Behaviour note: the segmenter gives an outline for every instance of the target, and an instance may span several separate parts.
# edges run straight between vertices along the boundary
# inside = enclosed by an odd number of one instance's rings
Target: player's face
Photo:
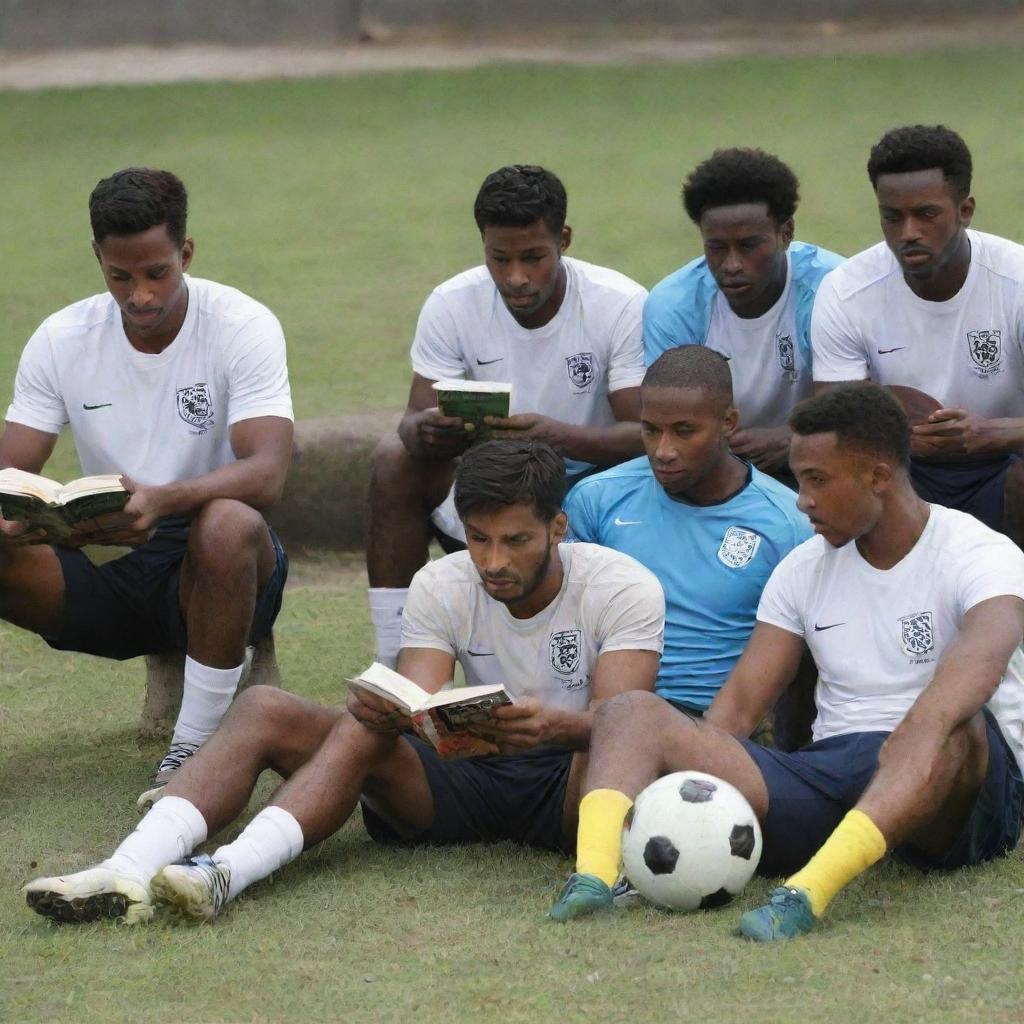
[[[876,194],[884,239],[899,263],[906,277],[924,282],[936,277],[956,258],[966,241],[964,233],[971,221],[975,206],[973,198],[958,200],[939,168],[921,171],[880,175],[877,180]]]
[[[641,432],[646,452],[656,479],[668,494],[682,498],[697,497],[695,493],[729,457],[728,434],[735,428],[738,416],[735,409],[699,388],[657,387],[643,387],[642,391]]]
[[[792,217],[780,226],[771,215],[765,202],[715,207],[705,210],[699,223],[708,268],[735,313],[742,317],[760,316],[777,301],[786,284],[786,251],[793,238],[794,224]]]
[[[514,318],[527,328],[539,327],[549,322],[558,311],[565,293],[565,269],[560,259],[571,241],[571,229],[565,226],[559,234],[553,234],[542,218],[525,227],[486,225],[482,235],[486,266],[504,302]]]
[[[839,448],[834,432],[806,435],[793,434],[790,451],[790,466],[799,484],[798,506],[809,518],[815,531],[833,546],[840,547],[865,534],[875,526],[882,511],[880,498],[875,488],[875,463],[865,455]]]
[[[471,512],[464,522],[469,552],[485,589],[490,597],[515,609],[523,607],[530,615],[543,608],[554,596],[561,584],[562,574],[561,561],[555,557],[558,544],[564,537],[568,520],[562,511],[549,523],[540,518],[532,504],[516,504]],[[531,610],[531,600],[539,606]]]
[[[108,289],[121,311],[123,325],[129,340],[143,350],[160,350],[172,341],[183,323],[188,303],[187,289],[183,276],[192,261],[193,243],[189,238],[180,247],[168,234],[166,225],[162,224],[136,234],[120,236],[109,235],[100,243],[94,242],[93,247]]]

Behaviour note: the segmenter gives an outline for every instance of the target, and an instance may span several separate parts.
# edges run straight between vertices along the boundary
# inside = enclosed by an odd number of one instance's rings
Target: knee
[[[248,687],[238,695],[232,704],[230,713],[233,720],[239,725],[243,725],[248,729],[256,729],[288,732],[293,730],[298,719],[302,717],[305,701],[277,687],[257,684]]]
[[[371,502],[376,497],[388,497],[397,493],[406,493],[417,490],[416,485],[419,475],[419,463],[409,452],[397,434],[389,434],[381,438],[371,455],[369,481]]]
[[[267,530],[266,524],[259,512],[244,503],[229,499],[217,499],[204,506],[194,520],[189,535],[188,552],[190,560],[198,567],[206,567],[225,573],[255,563]]]
[[[650,692],[633,690],[619,694],[602,702],[595,708],[593,725],[594,733],[634,731],[649,728],[655,723],[666,707],[665,702]]]

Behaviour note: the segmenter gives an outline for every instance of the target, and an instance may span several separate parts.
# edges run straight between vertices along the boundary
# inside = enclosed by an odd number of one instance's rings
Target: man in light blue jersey
[[[790,434],[787,419],[793,406],[812,392],[810,321],[815,295],[822,278],[844,259],[828,250],[793,240],[799,182],[791,169],[776,157],[757,149],[721,149],[695,168],[682,187],[684,210],[700,230],[705,254],[669,275],[652,290],[643,312],[645,359],[649,366],[665,350],[682,345],[704,345],[722,354],[730,363],[736,402],[743,416],[730,438],[734,453],[792,484],[787,465]]]
[[[643,437],[647,455],[578,482],[565,501],[572,538],[604,545],[633,556],[659,578],[666,595],[665,641],[655,692],[686,712],[702,714],[734,667],[750,636],[762,591],[773,569],[790,551],[813,534],[807,518],[796,508],[796,494],[732,453],[729,442],[740,415],[733,403],[729,361],[703,346],[689,346],[667,350],[648,369],[641,388]]]

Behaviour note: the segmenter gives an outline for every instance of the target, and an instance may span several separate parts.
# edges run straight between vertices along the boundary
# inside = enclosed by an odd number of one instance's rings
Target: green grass
[[[752,947],[732,935],[739,911],[764,898],[769,883],[755,880],[737,906],[705,914],[675,916],[642,908],[561,928],[542,919],[570,864],[564,858],[503,845],[487,849],[392,852],[372,845],[359,821],[240,899],[214,926],[195,927],[164,917],[135,930],[110,924],[56,928],[27,911],[17,890],[29,877],[83,867],[106,855],[136,820],[132,800],[161,747],[136,743],[135,727],[141,703],[142,664],[117,665],[48,651],[36,638],[0,626],[0,850],[0,1020],[21,1022],[424,1021],[479,1019],[514,1024],[542,1021],[844,1021],[861,1016],[892,1021],[1020,1021],[1024,1012],[1024,976],[1020,970],[1024,877],[1022,852],[995,866],[928,879],[899,866],[883,866],[842,894],[819,935],[781,948]],[[289,688],[322,701],[338,700],[341,676],[365,666],[371,651],[361,572],[326,574],[299,566],[276,632],[282,673]]]
[[[512,160],[547,162],[567,181],[578,256],[617,267],[649,285],[697,251],[676,199],[683,174],[716,145],[757,144],[778,152],[798,169],[804,188],[797,235],[851,253],[879,237],[863,166],[869,145],[894,122],[943,120],[965,132],[976,159],[979,228],[1024,237],[1018,175],[1024,154],[1019,53],[997,50],[887,58],[737,60],[692,67],[583,68],[513,67],[334,80],[0,94],[5,159],[0,162],[0,380],[10,382],[24,340],[46,314],[101,286],[89,252],[85,199],[93,181],[130,161],[171,166],[192,188],[197,274],[236,284],[270,304],[286,325],[297,413],[304,417],[401,404],[407,383],[407,351],[419,305],[433,284],[480,259],[470,202],[485,172]],[[195,929],[162,920],[151,927],[55,929],[25,910],[16,887],[35,874],[82,867],[105,855],[134,822],[133,799],[160,748],[135,741],[143,669],[50,652],[39,640],[0,625],[0,1020],[21,1021],[583,1021],[1024,1020],[1024,855],[975,871],[927,878],[887,865],[844,893],[819,936],[780,949],[752,948],[731,937],[738,909],[677,918],[648,909],[559,929],[541,920],[568,866],[560,857],[512,849],[391,853],[370,844],[359,822],[249,894],[213,927]],[[337,699],[342,676],[366,665],[371,647],[361,577],[297,567],[276,634],[286,686],[317,699]],[[58,476],[74,472],[66,445],[53,464]],[[739,907],[761,900],[767,886],[755,883]]]

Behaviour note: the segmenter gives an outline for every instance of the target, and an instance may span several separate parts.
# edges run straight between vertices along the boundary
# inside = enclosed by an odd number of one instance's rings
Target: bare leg
[[[235,500],[218,499],[204,506],[193,522],[181,575],[181,604],[187,623],[189,656],[204,665],[221,669],[232,668],[242,663],[258,594],[269,579],[275,566],[275,552],[266,523],[257,511]]]
[[[396,434],[383,437],[372,456],[369,492],[369,523],[367,545],[367,565],[370,587],[407,588],[413,576],[427,560],[431,533],[429,518],[431,512],[442,503],[451,487],[455,471],[454,462],[413,458]]]
[[[585,794],[597,789],[613,789],[632,799],[655,779],[675,771],[692,770],[705,772],[731,783],[745,796],[760,820],[767,813],[768,795],[763,776],[742,745],[733,736],[703,721],[689,718],[653,694],[632,691],[603,702],[595,711],[591,743],[590,761],[583,790]]]
[[[56,632],[59,627],[63,610],[64,580],[60,563],[53,548],[47,545],[29,545],[19,546],[0,544],[0,619],[35,633],[48,634]]]
[[[1006,478],[1004,497],[1004,521],[1003,532],[1019,546],[1024,549],[1024,462],[1015,460],[1011,462]]]

